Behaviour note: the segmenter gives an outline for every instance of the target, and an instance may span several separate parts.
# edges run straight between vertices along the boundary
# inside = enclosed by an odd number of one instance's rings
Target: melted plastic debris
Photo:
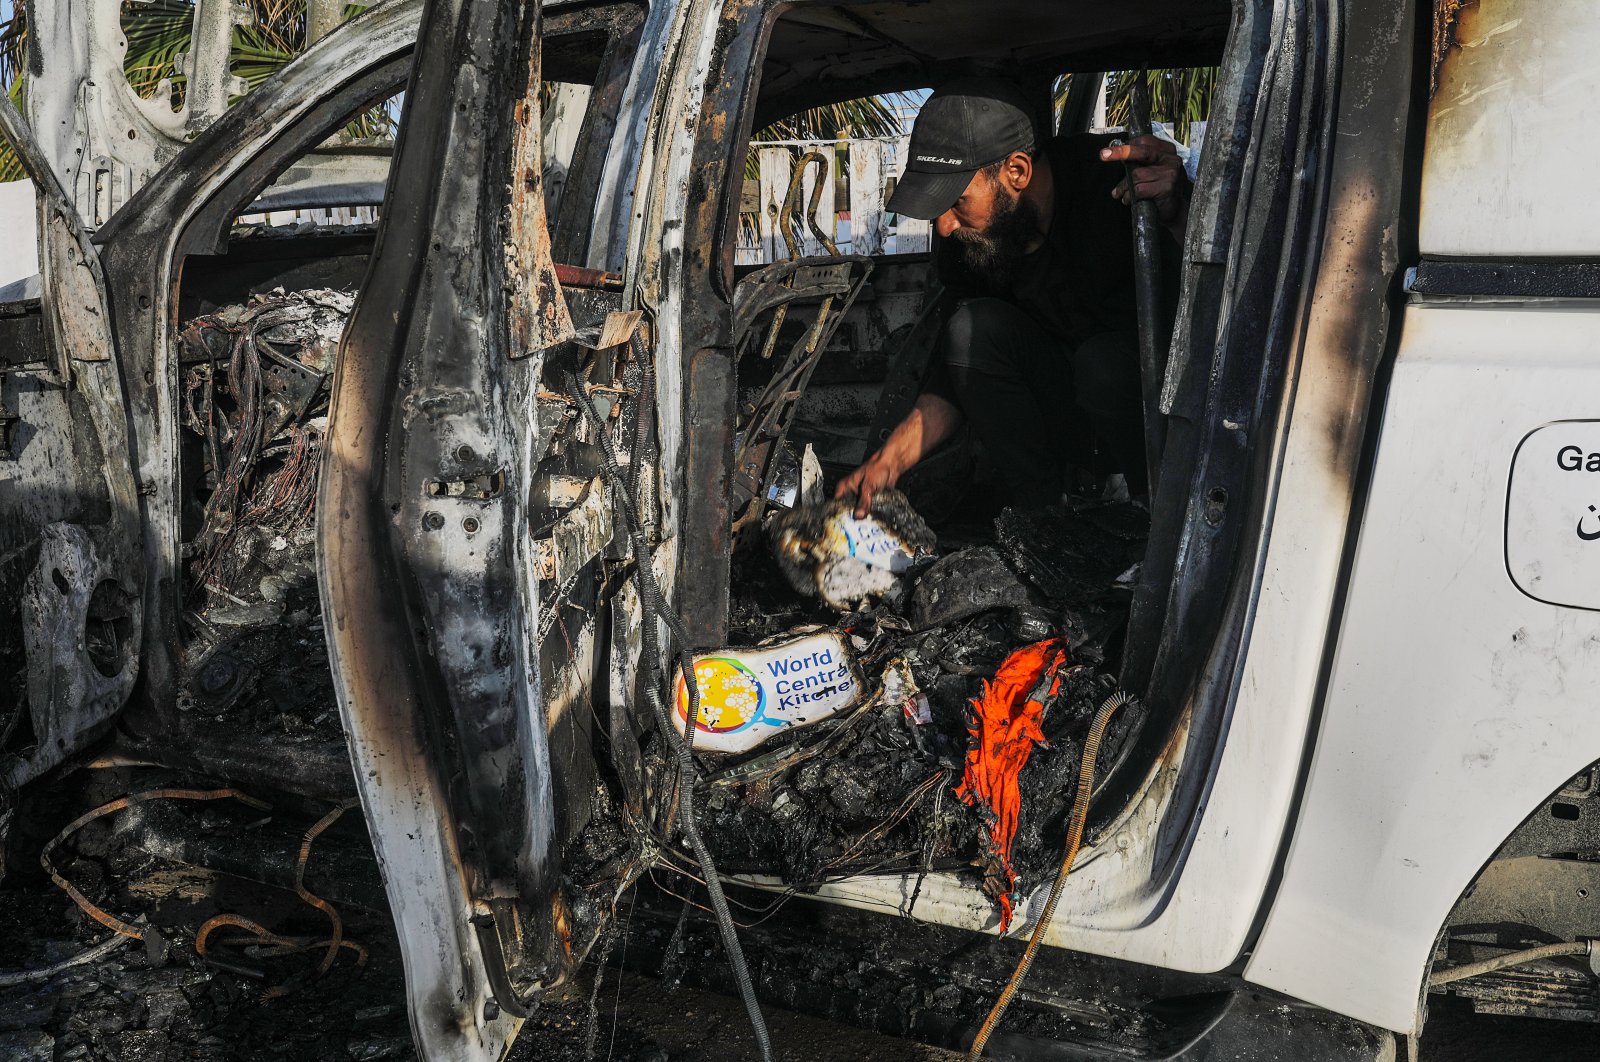
[[[1112,597],[1117,578],[1143,557],[1149,522],[1148,514],[1135,506],[1124,504],[1098,504],[1073,511],[1057,508],[1004,510],[995,523],[997,547],[1008,563],[1055,604],[1077,609],[1104,604]]]
[[[807,506],[775,516],[769,530],[776,558],[794,589],[819,598],[838,611],[849,611],[879,598],[897,601],[904,588],[901,577],[932,558],[936,538],[899,492],[883,491],[877,495],[866,519],[854,516],[854,498],[836,499],[819,506]]]
[[[1032,603],[1028,590],[1019,577],[1007,567],[997,550],[991,546],[977,546],[942,557],[919,578],[913,597],[911,616],[915,628],[921,630],[949,625],[993,609],[1024,609]]]
[[[764,551],[748,551],[734,561],[730,642],[749,646],[806,624],[827,623],[844,634],[856,657],[864,688],[858,705],[716,766],[701,785],[701,828],[724,871],[775,874],[800,891],[858,873],[965,871],[995,896],[1025,894],[1056,872],[1084,734],[1097,706],[1116,686],[1103,660],[1125,621],[1130,591],[1114,582],[1140,555],[1146,515],[1132,506],[1095,504],[1083,512],[1003,513],[997,524],[998,543],[954,552],[920,574],[913,593],[883,600],[840,617],[817,598],[794,593],[793,566]],[[1055,638],[1066,652],[1053,696],[1042,699],[1035,723],[1043,743],[1034,743],[1015,776],[1016,807],[1009,856],[1011,880],[996,868],[995,814],[981,801],[972,807],[956,796],[973,753],[974,703],[1014,650]],[[1096,778],[1103,778],[1127,744],[1132,717],[1115,720]]]

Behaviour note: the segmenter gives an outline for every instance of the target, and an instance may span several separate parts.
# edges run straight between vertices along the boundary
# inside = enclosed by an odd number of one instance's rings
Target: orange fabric
[[[1010,857],[1022,801],[1018,780],[1034,745],[1045,742],[1040,723],[1045,703],[1057,693],[1067,655],[1061,639],[1048,639],[1016,650],[1003,661],[992,680],[984,683],[981,697],[971,700],[973,743],[967,754],[962,781],[955,794],[970,805],[981,805],[990,828],[985,853],[985,890],[1001,907],[1001,933],[1009,927],[1016,876]]]

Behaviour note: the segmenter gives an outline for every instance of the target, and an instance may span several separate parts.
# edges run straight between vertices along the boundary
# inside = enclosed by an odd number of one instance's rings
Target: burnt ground
[[[218,911],[240,912],[287,935],[325,935],[327,918],[289,891],[119,850],[110,843],[112,828],[86,827],[81,843],[60,858],[62,872],[97,902],[160,932],[163,946],[128,945],[98,961],[32,984],[5,985],[7,972],[50,965],[108,937],[39,871],[30,873],[21,856],[45,834],[44,822],[13,835],[10,871],[0,887],[0,1061],[174,1062],[412,1060],[395,932],[386,915],[341,903],[344,934],[366,951],[361,966],[349,949],[325,976],[316,975],[317,950],[278,954],[240,941],[214,949],[209,963],[194,953],[193,930]],[[552,994],[525,1027],[508,1061],[731,1062],[752,1057],[753,1042],[738,1000],[684,983],[685,964],[721,965],[721,956],[708,946],[694,945],[676,963],[659,961],[660,943],[642,923],[628,920],[611,950],[612,968],[587,964],[576,981]],[[1429,1062],[1576,1062],[1597,1057],[1600,1035],[1591,1025],[1477,1016],[1448,1000],[1434,1000],[1422,1057]],[[780,1060],[850,1062],[948,1062],[959,1055],[768,1005],[766,1012]],[[328,838],[332,872],[313,857],[308,886],[360,896],[355,884],[335,881],[340,837]],[[201,823],[222,835],[241,817],[219,807]],[[977,993],[960,997],[959,1009],[977,1012],[987,1000]],[[861,994],[873,995],[875,974],[863,964]],[[77,808],[56,792],[56,818],[64,818]],[[311,817],[285,812],[297,828]],[[934,970],[935,983],[956,973]]]

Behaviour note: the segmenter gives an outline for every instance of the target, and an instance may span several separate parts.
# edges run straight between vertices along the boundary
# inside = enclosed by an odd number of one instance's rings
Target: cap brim
[[[895,191],[886,205],[886,210],[920,220],[933,220],[951,208],[965,191],[973,176],[974,171],[934,172],[907,170],[898,182]]]

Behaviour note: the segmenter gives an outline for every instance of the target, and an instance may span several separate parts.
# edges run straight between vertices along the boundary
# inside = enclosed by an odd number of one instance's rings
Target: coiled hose
[[[710,853],[699,832],[694,809],[694,781],[697,775],[691,748],[673,725],[662,697],[659,670],[659,648],[653,615],[659,617],[686,651],[689,643],[681,620],[662,597],[654,576],[653,557],[645,540],[641,517],[621,468],[610,435],[576,373],[567,372],[568,392],[595,429],[601,447],[603,472],[621,499],[627,528],[634,552],[634,577],[646,618],[641,625],[642,657],[649,674],[644,687],[658,726],[673,750],[678,765],[681,820],[684,835],[702,869],[712,909],[763,1062],[772,1060],[770,1039],[723,890]],[[690,726],[698,714],[699,696],[692,662],[685,650],[684,680],[689,701],[687,714]]]
[[[980,1059],[986,1045],[1030,968],[1043,935],[1050,925],[1066,879],[1080,849],[1094,783],[1094,771],[1101,741],[1113,715],[1131,700],[1130,694],[1119,690],[1107,698],[1098,709],[1086,738],[1080,763],[1073,805],[1070,814],[1066,844],[1059,872],[1050,890],[1044,909],[1035,925],[1024,953],[1004,989],[983,1023],[966,1057],[969,1062]]]

